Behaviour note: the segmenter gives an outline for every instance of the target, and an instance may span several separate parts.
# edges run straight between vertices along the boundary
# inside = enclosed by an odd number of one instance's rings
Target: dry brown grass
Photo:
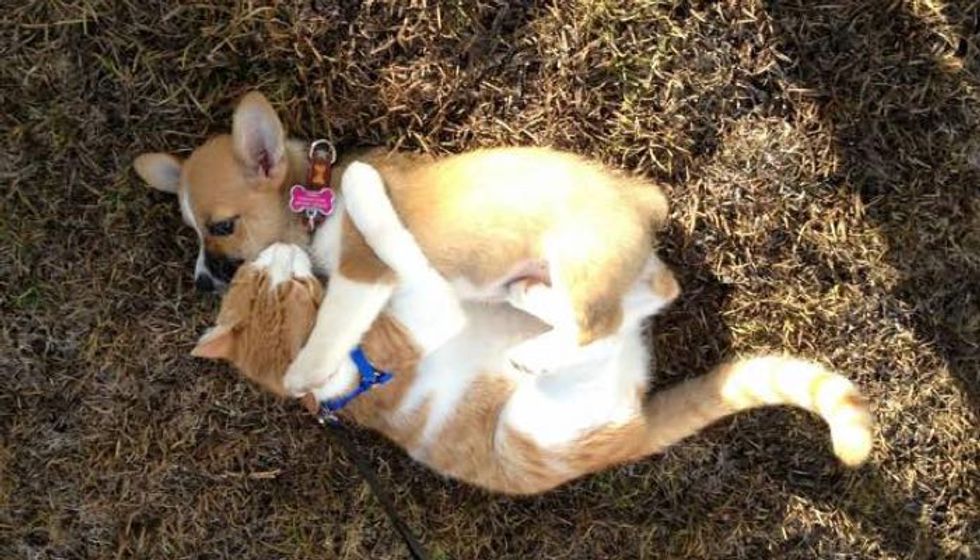
[[[148,149],[185,149],[226,126],[234,98],[259,87],[278,104],[295,134],[447,152],[498,144],[553,144],[641,171],[669,183],[675,210],[664,252],[681,272],[687,295],[653,328],[660,385],[702,372],[726,354],[786,350],[830,362],[857,381],[870,394],[881,441],[868,467],[848,473],[833,461],[824,427],[807,415],[779,409],[739,416],[655,459],[591,477],[537,499],[505,499],[438,478],[371,434],[355,437],[396,491],[399,508],[440,558],[973,558],[980,555],[978,409],[980,405],[980,75],[977,2],[930,0],[843,2],[562,2],[524,7],[484,2],[330,2],[177,4],[51,0],[7,3],[0,12],[0,178],[0,380],[0,558],[401,558],[405,552],[352,466],[293,405],[273,402],[220,369],[186,355],[216,307],[194,294],[189,273],[197,242],[180,224],[174,201],[143,187],[129,168],[134,155]]]

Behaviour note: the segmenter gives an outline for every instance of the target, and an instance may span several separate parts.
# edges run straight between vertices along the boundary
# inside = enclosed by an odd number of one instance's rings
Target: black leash
[[[346,394],[316,403],[311,394],[304,405],[309,411],[314,413],[319,423],[326,427],[332,438],[343,447],[347,455],[354,463],[361,476],[366,480],[370,488],[407,547],[413,560],[427,560],[429,556],[410,529],[397,513],[392,499],[383,487],[371,468],[350,440],[336,414],[353,400],[366,392],[391,380],[392,374],[379,369],[372,364],[361,347],[357,346],[350,353],[350,358],[356,367],[360,378],[359,384]]]
[[[392,498],[385,490],[371,468],[350,440],[345,433],[344,426],[337,420],[333,418],[321,418],[320,423],[325,426],[333,439],[343,447],[348,458],[353,461],[360,474],[367,482],[370,488],[407,547],[413,560],[428,560],[429,556],[407,525],[397,513]]]

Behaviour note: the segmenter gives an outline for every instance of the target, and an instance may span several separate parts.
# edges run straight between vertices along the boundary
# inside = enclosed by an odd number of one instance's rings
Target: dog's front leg
[[[432,266],[411,233],[402,223],[386,191],[382,177],[372,166],[359,162],[354,162],[349,165],[342,178],[346,212],[374,254],[398,276],[399,285],[389,311],[412,333],[414,341],[424,356],[439,347],[462,330],[467,320],[453,288]]]
[[[331,382],[352,349],[356,346],[389,301],[394,289],[393,283],[385,282],[359,282],[348,278],[338,272],[330,278],[325,296],[319,308],[316,323],[305,345],[288,369],[284,381],[284,386],[292,395],[300,397],[314,390],[319,394],[329,392],[321,388]],[[346,388],[345,380],[337,380],[339,385],[338,392],[343,392]]]

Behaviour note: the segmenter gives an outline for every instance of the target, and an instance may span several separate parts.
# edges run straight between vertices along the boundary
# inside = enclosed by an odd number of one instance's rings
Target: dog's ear
[[[285,132],[276,112],[266,98],[260,92],[251,92],[243,97],[234,112],[232,131],[233,143],[236,156],[252,175],[266,179],[280,179],[286,171],[285,146]]]
[[[220,324],[212,327],[201,337],[194,348],[191,352],[191,356],[210,359],[230,359],[234,334],[231,326]]]
[[[143,153],[134,160],[133,165],[138,175],[150,186],[164,192],[176,194],[178,189],[182,163],[176,157],[163,153]]]

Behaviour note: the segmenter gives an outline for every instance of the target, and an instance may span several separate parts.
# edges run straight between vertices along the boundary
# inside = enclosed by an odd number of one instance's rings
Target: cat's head
[[[313,327],[323,292],[322,285],[312,273],[309,259],[305,252],[295,245],[275,244],[264,250],[254,262],[240,268],[235,275],[228,291],[223,298],[217,322],[199,340],[192,352],[194,356],[228,361],[244,376],[264,389],[280,396],[287,396],[282,380],[289,365],[301,349]]]

